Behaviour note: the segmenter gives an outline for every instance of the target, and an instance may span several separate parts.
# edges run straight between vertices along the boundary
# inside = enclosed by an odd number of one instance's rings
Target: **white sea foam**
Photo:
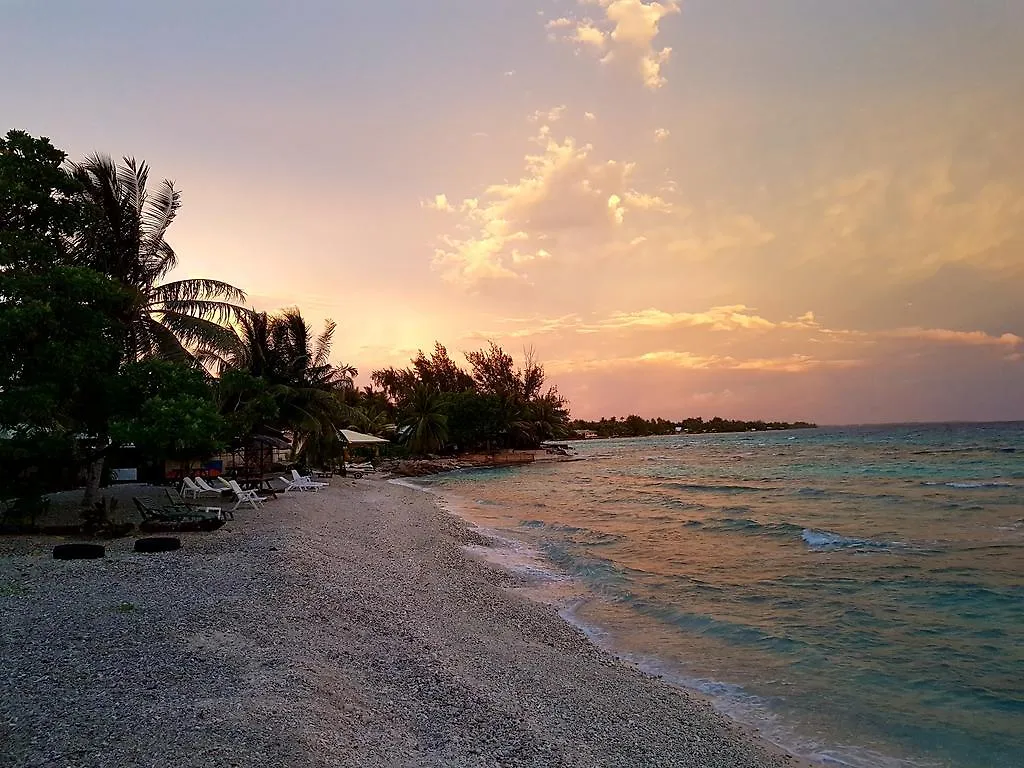
[[[848,548],[883,549],[900,545],[894,542],[880,542],[867,539],[846,536],[828,531],[809,529],[803,529],[801,536],[805,543],[813,549],[823,549],[821,550]]]
[[[957,482],[931,481],[927,481],[922,484],[928,486],[942,486],[960,489],[995,488],[1015,487],[1012,483],[1008,483],[1003,481],[963,481]]]

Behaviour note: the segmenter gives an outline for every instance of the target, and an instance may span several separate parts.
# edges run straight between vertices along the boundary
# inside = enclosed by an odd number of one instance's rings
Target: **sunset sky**
[[[401,363],[439,338],[455,354],[495,340],[516,353],[532,345],[577,415],[711,416],[813,420],[823,423],[1024,418],[1024,2],[983,0],[377,0],[145,2],[0,0],[0,126],[45,135],[76,158],[95,150],[144,159],[183,190],[184,207],[170,234],[185,276],[213,276],[243,287],[260,310],[297,304],[317,326],[328,316],[341,323],[334,357],[359,367],[363,386],[374,368]]]

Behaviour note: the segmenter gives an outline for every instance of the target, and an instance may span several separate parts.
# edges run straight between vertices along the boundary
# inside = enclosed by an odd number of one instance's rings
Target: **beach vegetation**
[[[801,421],[791,422],[755,420],[750,421],[724,419],[717,416],[707,420],[700,417],[690,417],[678,420],[672,420],[659,417],[648,419],[632,414],[624,418],[614,417],[591,420],[574,419],[569,426],[573,434],[578,435],[586,433],[602,438],[623,437],[641,437],[658,435],[724,433],[756,431],[772,431],[794,429],[815,428],[815,424]]]
[[[438,341],[429,357],[421,350],[406,369],[387,368],[374,371],[371,377],[393,408],[404,416],[403,426],[409,427],[409,413],[421,411],[425,391],[432,394],[432,407],[445,417],[445,439],[428,441],[433,451],[424,451],[408,430],[400,433],[406,437],[413,453],[433,452],[438,450],[461,451],[492,450],[504,448],[536,448],[541,441],[568,435],[568,406],[555,387],[547,386],[544,369],[531,349],[525,352],[522,366],[517,366],[513,357],[493,341],[485,348],[465,353],[468,369],[459,366],[449,354],[446,347]]]
[[[329,319],[318,336],[297,308],[290,308],[278,314],[250,313],[238,322],[237,341],[222,374],[222,411],[240,425],[246,422],[252,431],[263,425],[293,434],[295,455],[306,463],[322,466],[341,455],[342,446],[336,433],[350,415],[345,406],[344,394],[354,388],[354,378],[358,372],[354,366],[329,362],[337,325]]]
[[[241,305],[246,293],[224,281],[206,278],[166,279],[179,260],[165,237],[181,206],[181,195],[171,180],[162,180],[150,190],[148,165],[126,156],[119,165],[108,156],[97,154],[70,166],[69,173],[77,188],[74,197],[80,203],[82,215],[72,241],[72,253],[78,263],[90,267],[120,284],[129,298],[116,317],[124,332],[125,358],[130,361],[155,357],[211,365],[219,365],[236,340],[229,324],[249,312]]]
[[[117,412],[111,421],[109,430],[113,442],[118,445],[131,444],[145,457],[156,464],[170,459],[184,460],[213,454],[224,447],[226,422],[219,413],[214,390],[208,377],[194,367],[161,360],[148,360],[124,366],[118,381]]]
[[[405,398],[400,426],[406,433],[406,441],[411,451],[421,454],[437,453],[448,441],[448,420],[446,403],[439,390],[424,382],[417,382]]]

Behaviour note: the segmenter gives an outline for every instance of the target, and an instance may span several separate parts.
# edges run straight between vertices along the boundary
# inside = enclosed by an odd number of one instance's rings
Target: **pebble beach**
[[[110,542],[102,561],[53,561],[53,539],[11,537],[0,539],[0,759],[2,768],[142,766],[389,766],[400,767],[464,766],[765,768],[802,765],[716,713],[708,703],[628,666],[593,645],[551,606],[531,601],[515,591],[518,578],[467,553],[465,546],[486,546],[489,540],[437,506],[433,496],[382,481],[334,479],[329,490],[278,497],[259,510],[239,510],[223,529],[209,534],[182,534],[183,549],[154,555],[135,554],[130,538]]]

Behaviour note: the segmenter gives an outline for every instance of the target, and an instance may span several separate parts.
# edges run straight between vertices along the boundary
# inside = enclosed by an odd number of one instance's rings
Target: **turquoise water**
[[[602,643],[648,669],[709,695],[719,708],[756,727],[776,743],[826,764],[860,766],[1024,767],[1024,423],[992,425],[920,425],[577,442],[581,461],[447,475],[428,482],[464,514],[500,535],[543,576],[537,584],[563,602],[565,614]]]

